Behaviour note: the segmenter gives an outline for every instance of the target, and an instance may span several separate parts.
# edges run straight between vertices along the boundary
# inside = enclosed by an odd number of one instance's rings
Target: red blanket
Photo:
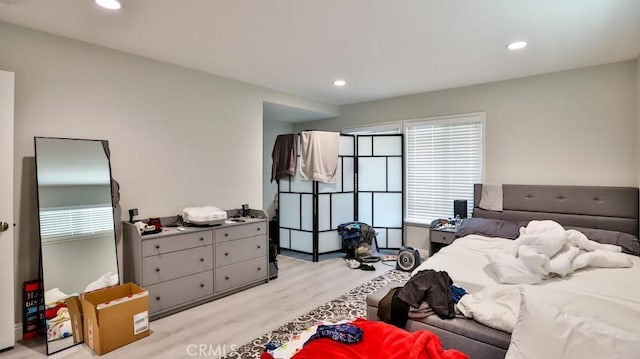
[[[383,322],[371,321],[359,318],[352,323],[363,330],[363,338],[360,342],[352,344],[343,344],[328,338],[322,338],[314,340],[293,356],[292,359],[322,358],[343,359],[453,359],[468,359],[468,356],[456,350],[446,350],[442,349],[440,340],[436,335],[428,331],[419,331],[411,333]]]

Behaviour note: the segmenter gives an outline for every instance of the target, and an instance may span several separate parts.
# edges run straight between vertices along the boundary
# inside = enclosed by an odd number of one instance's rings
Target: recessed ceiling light
[[[333,82],[334,86],[341,87],[346,85],[346,81],[344,80],[336,80]]]
[[[527,46],[527,43],[523,41],[517,41],[511,43],[506,46],[509,50],[518,50],[523,48]]]
[[[119,0],[95,0],[96,3],[100,6],[107,9],[112,10],[117,10],[121,8],[121,4]]]

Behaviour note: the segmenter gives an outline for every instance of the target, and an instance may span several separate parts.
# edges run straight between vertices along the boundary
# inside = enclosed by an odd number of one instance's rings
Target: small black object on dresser
[[[457,214],[461,219],[467,218],[467,200],[455,200],[453,201],[454,207],[454,212],[453,216],[455,217]]]

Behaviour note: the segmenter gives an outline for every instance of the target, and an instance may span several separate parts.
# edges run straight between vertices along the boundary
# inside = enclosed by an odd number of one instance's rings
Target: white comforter
[[[640,314],[640,286],[636,285],[640,275],[640,257],[617,253],[632,265],[621,268],[584,268],[566,276],[549,278],[536,285],[503,285],[492,268],[487,255],[513,253],[515,245],[515,240],[470,235],[459,239],[443,249],[415,269],[414,274],[421,270],[430,269],[448,272],[455,284],[466,289],[470,294],[464,296],[458,307],[463,313],[488,326],[512,333],[512,347],[516,342],[519,348],[536,349],[536,344],[541,353],[530,351],[528,356],[511,354],[508,358],[557,357],[574,357],[574,353],[581,353],[582,357],[591,357],[587,343],[598,347],[592,349],[595,354],[602,349],[603,341],[637,349],[632,357],[640,357],[640,332],[634,341],[621,344],[616,341],[624,339],[619,332],[603,330],[610,324],[600,322],[609,315],[625,322],[620,328],[625,328],[631,323],[640,331],[640,321],[631,322]],[[601,328],[592,335],[598,335],[603,339],[579,344],[586,349],[572,352],[576,345],[565,343],[573,341],[571,330],[588,330],[592,328]],[[555,303],[557,298],[564,294],[575,299],[565,304],[559,300],[558,313],[565,313],[552,318],[548,302]],[[536,333],[528,328],[546,328],[547,334],[557,339],[542,347]],[[545,353],[557,353],[564,350],[565,356],[549,356]],[[515,347],[508,353],[517,353]],[[628,313],[628,318],[624,318],[623,312]],[[539,311],[549,315],[537,315]],[[563,321],[561,325],[552,320]],[[547,298],[543,302],[537,298]],[[519,350],[519,354],[528,352]],[[526,311],[520,310],[523,305]]]
[[[520,236],[514,242],[510,253],[486,253],[492,268],[502,283],[509,284],[535,284],[554,275],[565,276],[583,268],[590,267],[612,268],[617,267],[631,267],[632,263],[626,254],[622,254],[619,246],[598,243],[590,240],[583,234],[575,230],[566,230],[557,222],[547,220],[543,221],[531,221],[527,226],[520,229]]]

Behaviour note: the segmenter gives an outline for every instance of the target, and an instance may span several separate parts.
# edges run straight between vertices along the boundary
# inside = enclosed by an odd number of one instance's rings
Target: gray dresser
[[[152,320],[268,281],[268,224],[266,219],[251,218],[242,223],[225,224],[213,227],[185,227],[185,231],[179,231],[175,228],[166,227],[159,234],[140,235],[135,226],[129,222],[124,222],[124,281],[133,282],[149,290],[149,314]],[[163,224],[169,223],[170,219],[163,219]]]

